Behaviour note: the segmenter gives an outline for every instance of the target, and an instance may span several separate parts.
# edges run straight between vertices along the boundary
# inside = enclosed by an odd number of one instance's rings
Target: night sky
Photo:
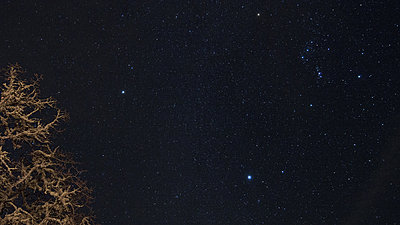
[[[0,1],[0,67],[17,62],[31,74],[42,73],[41,91],[42,97],[55,96],[61,108],[69,112],[70,120],[61,126],[66,130],[53,141],[65,151],[70,152],[86,171],[83,177],[94,190],[93,208],[99,224],[128,225],[198,225],[227,224],[237,225],[338,224],[400,224],[400,1],[349,0],[205,1],[32,1]]]

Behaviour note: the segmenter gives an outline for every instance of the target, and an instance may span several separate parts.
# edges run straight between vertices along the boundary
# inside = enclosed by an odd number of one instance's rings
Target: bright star
[[[122,89],[121,94],[125,94],[125,91],[123,90]]]
[[[249,174],[247,177],[248,180],[251,180],[252,178],[251,174],[250,176]]]

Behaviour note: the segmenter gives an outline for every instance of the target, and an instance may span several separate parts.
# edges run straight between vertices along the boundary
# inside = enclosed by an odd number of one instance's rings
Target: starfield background
[[[83,176],[94,190],[94,208],[99,224],[165,225],[194,224],[204,225],[219,224],[400,224],[400,115],[400,3],[396,1],[350,0],[206,1],[0,1],[0,67],[17,62],[31,74],[38,73],[45,75],[41,85],[41,93],[44,97],[53,96],[59,101],[59,106],[69,112],[71,120],[62,127],[66,129],[55,141],[64,150],[72,153],[87,171]]]

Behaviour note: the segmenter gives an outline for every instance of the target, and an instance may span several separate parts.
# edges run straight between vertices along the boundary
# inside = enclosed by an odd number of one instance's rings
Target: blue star
[[[363,76],[360,74],[356,77],[361,78]]]
[[[123,90],[122,89],[121,94],[125,94],[125,90]]]
[[[250,176],[249,174],[247,177],[248,180],[251,180],[252,178],[251,174]]]

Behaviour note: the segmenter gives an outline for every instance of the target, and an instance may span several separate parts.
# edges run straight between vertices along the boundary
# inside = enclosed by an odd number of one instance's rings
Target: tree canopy
[[[0,225],[86,225],[93,224],[94,216],[89,206],[92,199],[91,190],[79,176],[84,171],[80,171],[70,155],[62,152],[59,146],[53,148],[51,138],[53,133],[60,132],[56,127],[68,118],[68,114],[57,107],[55,99],[51,97],[45,98],[39,98],[39,83],[43,76],[35,74],[35,79],[28,81],[22,79],[21,75],[25,72],[19,64],[13,64],[3,69],[4,82],[1,88],[0,113]],[[41,112],[52,111],[52,116]]]

